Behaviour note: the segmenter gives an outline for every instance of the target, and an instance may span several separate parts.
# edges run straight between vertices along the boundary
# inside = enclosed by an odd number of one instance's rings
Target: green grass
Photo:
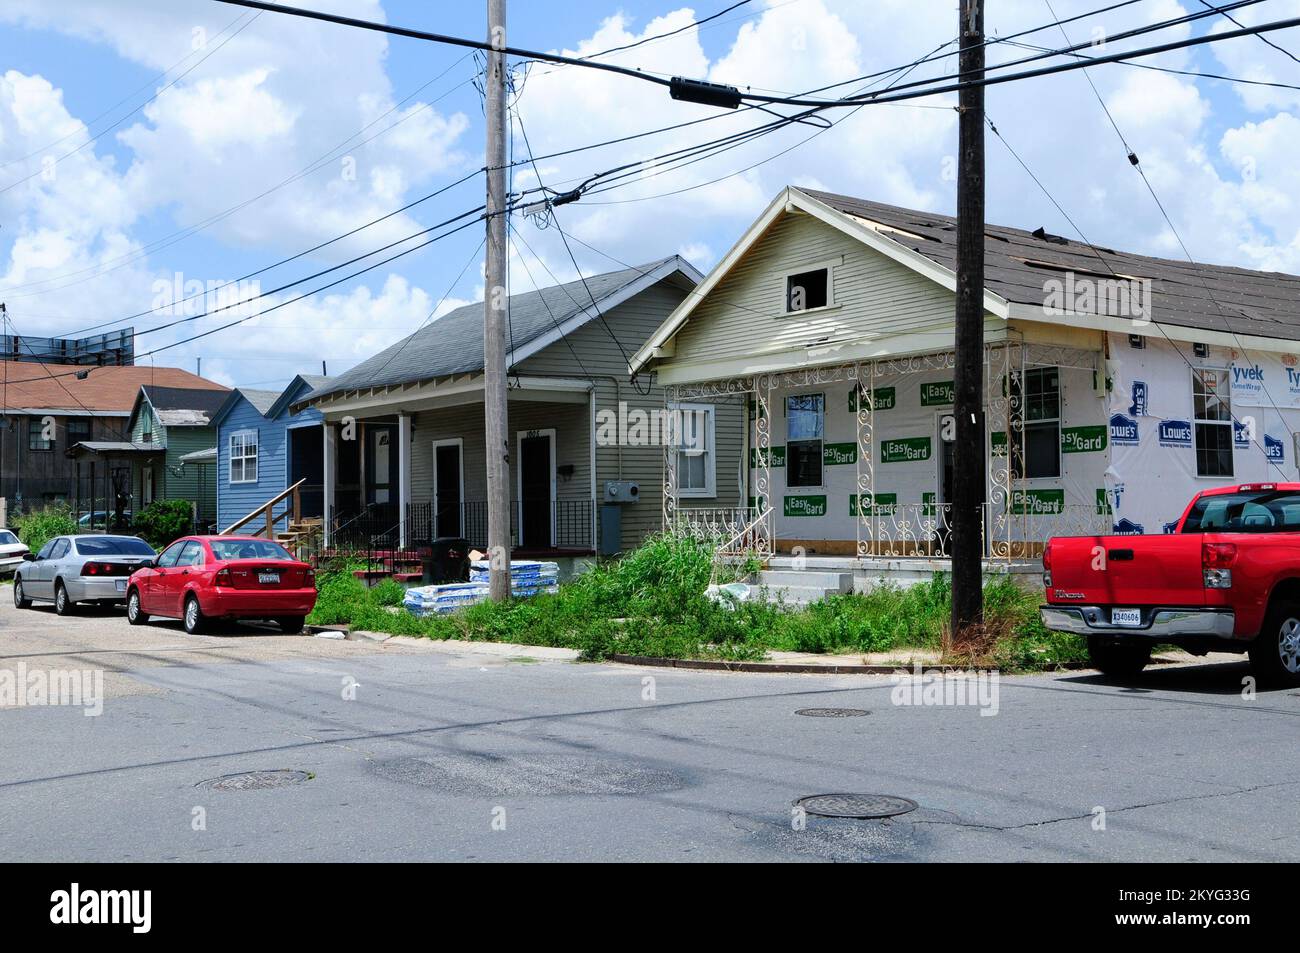
[[[867,595],[838,595],[810,607],[788,608],[758,601],[725,608],[703,595],[712,573],[712,550],[698,541],[661,534],[618,561],[605,563],[561,587],[558,594],[474,605],[452,615],[417,618],[404,610],[390,611],[402,603],[403,587],[389,580],[369,590],[346,570],[321,573],[319,598],[309,623],[348,624],[360,630],[443,639],[506,642],[578,649],[586,659],[601,659],[615,654],[758,661],[770,650],[828,653],[863,653],[915,647],[943,650],[951,597],[949,578],[939,573],[928,583],[906,588],[884,586]],[[1006,670],[1039,670],[1084,657],[1082,641],[1046,631],[1037,618],[1038,595],[1020,590],[1008,577],[990,579],[985,588],[986,626],[991,642],[979,655],[978,662],[995,662]]]

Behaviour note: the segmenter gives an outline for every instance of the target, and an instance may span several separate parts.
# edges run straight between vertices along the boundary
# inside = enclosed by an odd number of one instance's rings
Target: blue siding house
[[[298,375],[281,391],[235,388],[212,419],[217,429],[217,528],[226,529],[300,480],[307,480],[300,492],[302,517],[323,517],[323,436],[321,412],[311,407],[290,413],[291,403],[323,385],[327,378],[315,375]],[[247,530],[255,533],[258,527],[250,525]]]

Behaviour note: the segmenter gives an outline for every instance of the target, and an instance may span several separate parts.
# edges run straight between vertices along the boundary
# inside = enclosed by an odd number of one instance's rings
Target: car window
[[[185,567],[194,566],[201,566],[204,561],[204,557],[202,545],[197,541],[191,540],[186,542],[177,560],[177,566]]]
[[[103,537],[81,537],[76,540],[76,548],[81,555],[114,555],[147,556],[155,555],[155,550],[145,541],[135,537],[101,536]]]
[[[182,549],[186,541],[180,541],[166,548],[158,559],[158,567],[171,567],[175,565]]]
[[[54,541],[54,544],[49,557],[53,560],[63,559],[68,553],[70,548],[70,541],[66,538],[61,538]]]
[[[252,559],[265,560],[281,560],[292,561],[293,557],[279,544],[266,540],[244,539],[214,540],[209,541],[215,557],[219,560]]]
[[[47,542],[38,552],[38,558],[43,559],[48,559],[58,539]]]
[[[7,545],[19,543],[19,541],[15,535],[8,531],[0,531],[0,545]]]
[[[1248,490],[1230,493],[1209,495],[1198,498],[1192,507],[1182,529],[1183,533],[1226,532],[1300,532],[1300,492],[1280,490]]]

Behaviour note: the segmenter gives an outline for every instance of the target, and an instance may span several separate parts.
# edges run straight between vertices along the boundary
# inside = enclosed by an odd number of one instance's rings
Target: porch
[[[790,571],[819,565],[819,571],[852,573],[854,589],[869,588],[878,578],[910,583],[950,568],[951,500],[955,480],[975,478],[984,485],[980,516],[987,573],[1036,574],[1042,549],[1052,535],[1110,532],[1104,355],[1091,349],[1024,342],[1012,334],[985,347],[985,464],[977,474],[955,473],[952,458],[952,351],[891,355],[850,363],[774,371],[709,381],[674,381],[666,385],[668,403],[678,406],[740,393],[748,397],[746,506],[726,510],[693,507],[678,491],[677,476],[689,451],[675,446],[665,453],[664,523],[715,541],[721,556],[760,555],[771,570]]]

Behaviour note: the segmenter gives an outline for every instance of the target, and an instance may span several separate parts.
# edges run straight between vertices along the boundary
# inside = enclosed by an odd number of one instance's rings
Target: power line
[[[48,165],[52,167],[89,146],[108,132],[116,128],[176,84],[241,33],[259,17],[260,13],[249,19],[230,35],[191,66],[159,90],[151,97],[107,127],[89,138],[84,143],[52,160]],[[46,166],[43,167],[11,183],[0,188],[1,195],[45,172]]]
[[[1295,62],[1300,63],[1300,58],[1286,49],[1275,43],[1266,37],[1261,35],[1257,37],[1265,44],[1282,53]],[[1245,26],[1241,22],[1230,15],[1225,9],[1213,5],[1204,0],[1200,0],[1203,6],[1207,7],[1219,13],[1228,20],[1239,27]]]

